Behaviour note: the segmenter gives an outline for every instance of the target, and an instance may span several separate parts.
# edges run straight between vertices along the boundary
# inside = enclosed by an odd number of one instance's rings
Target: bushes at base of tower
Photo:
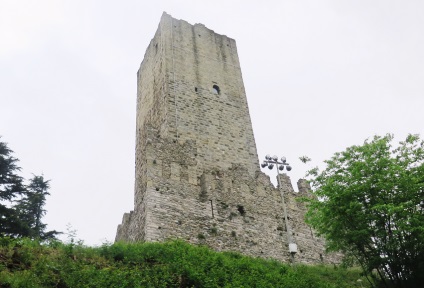
[[[330,266],[309,266],[299,265],[291,266],[274,261],[247,257],[236,253],[221,253],[213,251],[206,247],[191,245],[181,241],[175,241],[163,243],[140,243],[132,244],[116,243],[112,245],[107,244],[100,247],[86,247],[81,245],[67,244],[55,241],[44,244],[32,240],[3,238],[0,241],[0,287],[162,287],[366,287],[366,280],[360,276],[360,270],[347,270],[342,268]]]

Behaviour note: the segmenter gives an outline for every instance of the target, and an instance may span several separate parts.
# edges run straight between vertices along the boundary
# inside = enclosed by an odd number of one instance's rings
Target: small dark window
[[[220,93],[220,89],[219,86],[215,85],[213,85],[213,93],[217,95],[221,94]]]
[[[195,92],[198,92],[198,88],[196,86],[195,88]]]
[[[212,218],[214,218],[214,211],[213,206],[213,202],[214,201],[210,200],[211,210],[212,214]]]
[[[244,216],[246,212],[245,211],[244,207],[241,205],[237,205],[237,208],[240,214],[240,215]]]

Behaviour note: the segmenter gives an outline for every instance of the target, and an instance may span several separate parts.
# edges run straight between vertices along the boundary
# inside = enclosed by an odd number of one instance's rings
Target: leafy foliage
[[[329,287],[361,287],[357,280],[361,276],[358,270],[337,269],[326,266],[304,266],[298,265],[293,267],[274,261],[251,258],[235,253],[219,253],[202,246],[193,246],[181,241],[177,241],[162,243],[139,243],[131,244],[117,243],[94,248],[77,245],[69,249],[68,244],[55,241],[43,245],[38,242],[25,239],[16,240],[4,238],[0,246],[0,287],[28,287],[295,287]]]
[[[312,159],[307,156],[303,156],[299,157],[299,159],[301,162],[307,164],[305,163],[312,161],[310,160]]]
[[[311,200],[307,220],[318,232],[326,238],[329,250],[344,252],[349,257],[354,257],[369,274],[375,269],[383,280],[387,279],[393,285],[401,287],[418,287],[420,283],[424,283],[424,144],[417,135],[410,135],[396,147],[392,147],[393,135],[387,135],[383,137],[375,136],[371,141],[367,141],[361,146],[351,146],[343,152],[337,153],[328,161],[326,169],[320,172],[315,168],[308,173],[313,176],[312,183],[317,199]]]

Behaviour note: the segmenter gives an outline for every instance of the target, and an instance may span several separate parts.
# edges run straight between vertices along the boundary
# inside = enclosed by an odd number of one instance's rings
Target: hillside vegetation
[[[366,279],[360,276],[360,270],[347,270],[342,268],[330,266],[309,266],[299,265],[291,266],[274,261],[247,257],[236,253],[227,252],[221,253],[213,251],[206,247],[191,245],[181,241],[173,241],[164,243],[106,244],[100,247],[88,247],[72,243],[66,244],[57,241],[41,244],[37,240],[0,238],[0,287],[162,287],[339,287],[368,287]]]

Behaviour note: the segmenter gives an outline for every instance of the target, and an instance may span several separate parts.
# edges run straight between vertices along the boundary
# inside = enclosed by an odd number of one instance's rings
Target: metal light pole
[[[291,256],[291,263],[294,263],[294,256],[297,252],[297,245],[294,241],[291,231],[290,225],[288,221],[287,211],[284,198],[284,194],[282,188],[280,180],[280,175],[279,170],[283,171],[285,167],[288,172],[293,168],[286,161],[286,157],[281,157],[281,163],[276,156],[265,155],[265,159],[261,165],[262,168],[268,167],[271,171],[275,165],[277,172],[277,177],[279,189],[281,195],[283,208],[284,218],[287,234],[287,238],[289,245],[289,252]]]

